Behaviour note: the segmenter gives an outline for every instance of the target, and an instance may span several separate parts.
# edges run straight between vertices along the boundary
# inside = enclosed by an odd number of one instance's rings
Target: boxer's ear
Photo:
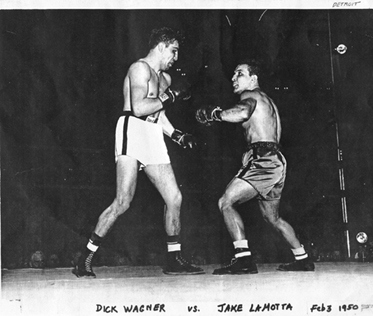
[[[164,42],[160,42],[159,44],[158,42],[157,49],[160,50],[158,51],[162,53],[164,51],[165,47],[165,43]]]

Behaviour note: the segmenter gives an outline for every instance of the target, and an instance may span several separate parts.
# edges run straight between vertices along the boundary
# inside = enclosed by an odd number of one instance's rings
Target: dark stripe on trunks
[[[123,133],[122,153],[122,155],[126,155],[127,153],[127,147],[128,139],[127,134],[129,118],[131,116],[127,115],[126,115],[124,120]]]

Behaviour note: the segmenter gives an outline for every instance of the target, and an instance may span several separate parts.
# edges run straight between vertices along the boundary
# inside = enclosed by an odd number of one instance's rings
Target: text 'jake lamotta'
[[[288,310],[292,310],[293,306],[289,303],[277,303],[275,304],[267,303],[262,305],[258,304],[251,304],[250,307],[249,312],[258,312],[269,311]],[[224,303],[218,305],[218,312],[242,312],[243,310],[243,304],[228,304]]]

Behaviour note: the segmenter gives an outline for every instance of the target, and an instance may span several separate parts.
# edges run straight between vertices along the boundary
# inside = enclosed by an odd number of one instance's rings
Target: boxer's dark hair
[[[239,65],[248,65],[248,69],[250,76],[255,75],[259,78],[261,76],[262,72],[262,65],[260,61],[256,59],[242,59],[236,64]]]
[[[183,36],[182,32],[166,27],[162,27],[162,28],[152,30],[149,41],[149,49],[152,49],[158,45],[159,43],[164,42],[167,46],[175,41],[179,41],[180,46],[184,40],[184,36]]]

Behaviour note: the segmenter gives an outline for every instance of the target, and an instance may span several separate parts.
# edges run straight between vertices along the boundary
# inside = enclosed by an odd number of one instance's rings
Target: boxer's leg
[[[149,178],[161,195],[165,203],[164,220],[165,229],[168,237],[167,243],[168,243],[167,265],[163,272],[167,274],[199,274],[204,273],[203,270],[190,264],[181,257],[181,246],[179,236],[181,228],[180,219],[180,212],[182,200],[182,196],[177,184],[171,164],[162,164],[158,165],[147,165],[144,170]]]
[[[284,220],[279,216],[279,210],[280,200],[278,199],[276,200],[260,200],[259,205],[262,215],[265,221],[271,225],[275,230],[281,234],[290,246],[295,258],[294,262],[286,264],[281,264],[278,268],[278,270],[285,271],[314,271],[315,267],[308,257],[308,255],[296,236],[294,230],[290,224]]]
[[[245,234],[244,224],[240,215],[235,208],[236,205],[243,203],[257,196],[258,192],[247,182],[241,179],[235,178],[228,185],[225,192],[219,201],[219,208],[223,216],[227,228],[231,236],[235,250],[235,256],[231,263],[221,268],[214,270],[213,274],[221,275],[224,274],[251,274],[258,273],[257,267],[253,261]]]
[[[76,267],[73,272],[78,277],[96,277],[92,269],[92,260],[100,245],[103,237],[105,237],[114,224],[118,217],[124,213],[129,207],[134,195],[137,183],[138,167],[138,161],[131,157],[122,155],[118,157],[117,164],[117,190],[116,197],[113,202],[100,216],[97,224],[85,249],[84,249]]]

